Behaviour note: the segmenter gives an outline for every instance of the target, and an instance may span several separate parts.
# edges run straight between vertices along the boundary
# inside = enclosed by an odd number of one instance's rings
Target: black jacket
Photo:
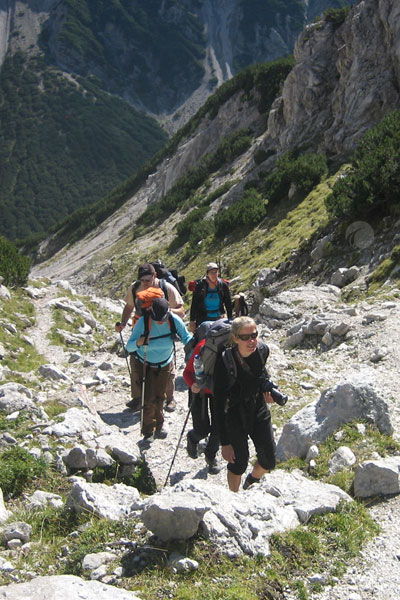
[[[221,445],[226,445],[231,443],[227,421],[231,412],[237,413],[242,424],[243,429],[247,434],[252,430],[254,421],[265,416],[269,411],[262,392],[262,381],[267,375],[265,367],[265,360],[269,353],[268,345],[260,341],[258,345],[259,349],[243,360],[246,364],[246,370],[236,361],[237,367],[237,375],[234,383],[227,370],[222,355],[218,356],[214,372],[214,396],[216,404],[217,419]]]
[[[208,284],[206,278],[202,278],[198,283],[193,293],[192,301],[190,311],[190,321],[195,321],[197,326],[207,319],[207,312],[205,306],[205,298],[207,294]],[[231,319],[233,314],[231,297],[228,285],[224,280],[218,278],[217,289],[220,299],[220,315],[226,313],[228,319]]]

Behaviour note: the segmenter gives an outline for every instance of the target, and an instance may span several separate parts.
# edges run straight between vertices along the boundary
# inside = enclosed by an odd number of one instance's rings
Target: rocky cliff
[[[354,7],[346,21],[337,23],[327,20],[319,21],[307,27],[297,41],[295,50],[296,64],[284,83],[281,96],[273,103],[266,126],[264,116],[259,112],[255,98],[248,94],[245,102],[243,92],[239,92],[220,108],[215,119],[206,114],[192,135],[181,143],[174,155],[163,161],[138,192],[134,195],[100,227],[73,246],[64,250],[49,263],[36,267],[36,271],[47,275],[68,276],[74,274],[83,280],[94,271],[93,262],[104,265],[107,256],[116,252],[116,245],[135,225],[136,219],[148,205],[160,199],[173,184],[206,153],[212,151],[220,140],[237,129],[248,127],[253,131],[253,145],[235,163],[234,182],[227,169],[215,176],[212,189],[228,181],[233,185],[223,199],[223,207],[233,202],[242,195],[246,181],[271,168],[278,154],[295,147],[326,153],[332,159],[340,162],[355,145],[365,131],[391,111],[400,107],[399,49],[400,8],[396,0],[363,0]],[[146,239],[135,241],[136,248],[148,248],[151,235],[148,231]],[[260,164],[255,162],[254,157],[261,148],[269,158]],[[211,214],[221,206],[220,198],[211,207]],[[48,242],[41,247],[42,256],[46,255]],[[164,236],[158,243],[166,244]]]
[[[0,64],[8,52],[22,51],[30,55],[39,51],[39,45],[46,53],[48,60],[63,71],[82,76],[93,75],[101,80],[108,91],[119,95],[146,112],[163,117],[171,130],[176,130],[197,110],[216,87],[249,64],[271,60],[291,53],[297,36],[305,24],[327,8],[342,5],[338,0],[291,0],[286,5],[282,4],[255,2],[250,4],[241,0],[213,0],[169,2],[158,2],[144,5],[136,0],[128,6],[113,4],[106,9],[89,0],[79,2],[26,0],[22,2],[1,0],[0,5]]]

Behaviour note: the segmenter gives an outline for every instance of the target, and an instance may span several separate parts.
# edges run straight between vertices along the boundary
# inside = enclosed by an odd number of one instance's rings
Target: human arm
[[[144,335],[144,321],[143,317],[141,317],[132,331],[131,335],[126,345],[126,348],[128,352],[132,353],[138,350],[143,344],[144,338],[143,333]]]
[[[229,435],[226,426],[226,408],[228,400],[228,395],[230,387],[229,382],[229,377],[222,356],[218,356],[214,370],[214,377],[213,394],[215,401],[215,408],[217,425],[221,446],[221,447],[230,445]]]
[[[185,312],[183,300],[179,292],[173,285],[166,281],[165,285],[167,290],[168,296],[168,300],[170,307],[170,312],[178,316],[183,319],[185,315]]]
[[[192,338],[193,337],[191,332],[189,332],[181,318],[178,316],[173,314],[171,315],[174,320],[176,328],[177,335],[184,345],[186,345]]]
[[[223,303],[226,311],[227,317],[228,319],[232,319],[233,313],[232,301],[229,287],[228,286],[224,281],[223,284]]]
[[[125,327],[134,309],[134,306],[129,304],[125,304],[125,306],[123,310],[120,323],[115,325],[115,329],[117,332],[121,332]]]

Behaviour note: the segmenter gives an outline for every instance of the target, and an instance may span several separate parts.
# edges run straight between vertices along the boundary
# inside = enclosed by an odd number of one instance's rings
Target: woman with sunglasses
[[[265,363],[269,353],[268,346],[259,340],[256,324],[250,317],[242,316],[233,320],[231,332],[232,340],[232,348],[227,348],[217,360],[214,375],[214,396],[216,400],[222,457],[227,461],[227,479],[230,490],[235,492],[239,490],[242,475],[247,469],[249,458],[248,437],[252,440],[256,449],[257,459],[251,472],[247,475],[242,489],[247,489],[251,484],[259,482],[263,475],[275,467],[275,444],[268,404],[274,402],[270,392],[263,392],[263,383],[268,377],[265,367]],[[230,352],[235,363],[236,375],[232,381],[232,374],[225,354]]]

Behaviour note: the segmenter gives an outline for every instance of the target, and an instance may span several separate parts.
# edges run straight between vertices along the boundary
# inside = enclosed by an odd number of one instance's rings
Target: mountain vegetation
[[[92,227],[102,220],[102,216],[120,204],[109,197],[109,193],[125,198],[125,180],[141,174],[141,169],[167,143],[168,135],[152,117],[171,118],[204,83],[203,100],[223,81],[247,65],[289,54],[308,16],[303,0],[273,1],[238,2],[229,8],[238,12],[229,27],[222,26],[225,16],[217,5],[198,0],[163,1],[159,0],[138,1],[51,0],[39,9],[34,3],[7,3],[9,29],[1,29],[2,47],[6,49],[0,72],[0,137],[1,159],[0,187],[1,233],[13,241],[24,239],[26,247],[40,239],[54,226],[78,209],[102,200],[89,219]],[[206,61],[211,47],[216,57],[211,69]],[[321,6],[340,7],[340,0],[326,0]],[[232,48],[232,56],[218,55],[221,49]],[[188,109],[184,124],[195,111]],[[114,190],[122,181],[122,189]],[[37,31],[31,29],[36,21]]]
[[[20,253],[15,245],[6,238],[0,235],[0,275],[5,286],[19,286],[24,285],[27,281],[31,265],[28,257]]]
[[[53,69],[49,69],[39,56],[27,61],[22,52],[6,58],[0,73],[0,146],[1,150],[0,207],[2,214],[0,232],[12,240],[24,238],[33,233],[42,233],[80,207],[102,197],[118,183],[140,168],[142,164],[164,145],[167,137],[155,121],[140,114],[127,103],[104,92],[94,78],[74,80]]]

